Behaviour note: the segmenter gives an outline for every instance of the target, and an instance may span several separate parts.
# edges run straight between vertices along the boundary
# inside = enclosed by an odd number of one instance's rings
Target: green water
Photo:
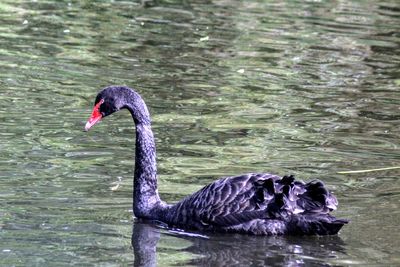
[[[391,266],[400,265],[400,170],[338,175],[340,171],[400,166],[399,146],[400,132],[400,4],[396,1],[123,1],[18,1],[2,0],[0,7],[0,266],[99,266],[154,265],[155,261],[161,266],[322,266],[376,265]],[[125,84],[136,88],[142,95],[151,110],[158,151],[159,190],[163,199],[174,202],[219,177],[250,172],[270,172],[282,175],[294,174],[302,179],[320,178],[334,191],[340,203],[336,216],[352,220],[337,237],[254,237],[231,235],[195,235],[176,232],[135,223],[132,217],[132,183],[134,151],[134,127],[127,111],[109,117],[86,134],[83,130],[98,90],[108,84]]]

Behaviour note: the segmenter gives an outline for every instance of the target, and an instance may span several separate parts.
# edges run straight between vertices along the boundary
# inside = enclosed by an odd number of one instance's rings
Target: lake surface
[[[183,1],[20,1],[2,0],[0,7],[0,266],[152,266],[157,262],[158,266],[332,266],[369,265],[400,266],[400,170],[392,170],[345,174],[337,172],[400,166],[400,1]],[[88,133],[83,130],[98,90],[110,84],[124,84],[134,87],[142,94],[151,111],[158,152],[159,190],[163,199],[174,202],[219,177],[250,172],[272,172],[280,175],[293,174],[304,180],[321,178],[337,196],[340,203],[336,216],[351,219],[337,237],[259,237],[176,232],[137,222],[132,218],[132,184],[134,152],[134,126],[127,111],[110,116]]]

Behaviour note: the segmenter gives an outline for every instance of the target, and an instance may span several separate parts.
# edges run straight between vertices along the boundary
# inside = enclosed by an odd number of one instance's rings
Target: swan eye
[[[107,115],[108,113],[109,105],[104,101],[106,100],[102,99],[96,104],[96,107],[98,107],[98,111],[100,112],[103,117]]]

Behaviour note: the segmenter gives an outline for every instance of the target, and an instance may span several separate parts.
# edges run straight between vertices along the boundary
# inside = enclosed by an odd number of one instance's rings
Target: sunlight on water
[[[60,1],[2,1],[0,8],[0,138],[0,266],[128,265],[146,259],[150,265],[156,261],[159,265],[230,266],[373,265],[400,265],[398,228],[400,195],[399,170],[340,175],[336,172],[400,166],[399,147],[399,121],[400,7],[396,0],[372,2],[352,1],[234,1],[191,2],[185,1],[92,1],[88,2]],[[285,237],[257,238],[247,236],[205,235],[198,233],[181,233],[132,221],[132,180],[134,152],[134,127],[127,111],[108,118],[89,133],[83,131],[97,91],[108,84],[126,84],[136,88],[143,96],[151,111],[157,144],[160,193],[165,200],[174,202],[219,177],[250,172],[271,172],[282,175],[294,174],[304,179],[321,178],[335,193],[341,203],[336,215],[352,220],[339,236],[322,238],[289,238]]]

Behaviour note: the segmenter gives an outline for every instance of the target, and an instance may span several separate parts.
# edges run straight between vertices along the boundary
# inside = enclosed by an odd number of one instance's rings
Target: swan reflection
[[[188,241],[190,245],[185,248],[179,250],[179,252],[193,255],[192,259],[182,262],[178,264],[201,266],[309,266],[331,266],[329,262],[333,263],[340,255],[345,253],[345,243],[337,236],[325,236],[321,237],[313,236],[300,237],[280,236],[263,237],[235,234],[217,234],[203,235],[194,233],[177,231],[165,229],[155,224],[136,220],[133,226],[132,243],[134,254],[134,266],[157,266],[156,248],[160,237],[167,238],[176,238]]]

